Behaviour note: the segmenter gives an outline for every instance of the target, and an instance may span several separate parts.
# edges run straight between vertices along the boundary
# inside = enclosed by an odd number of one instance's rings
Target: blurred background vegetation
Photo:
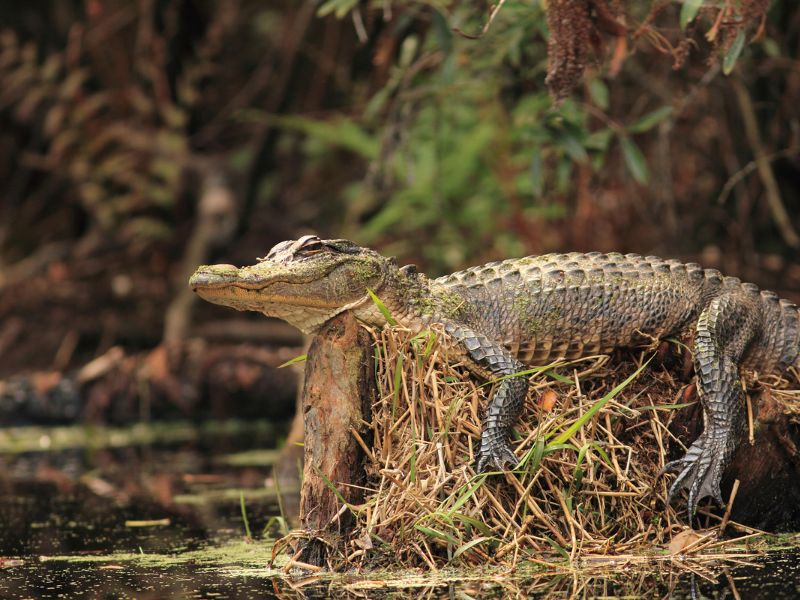
[[[42,0],[0,5],[0,345],[2,373],[81,364],[115,346],[154,348],[165,338],[191,338],[199,322],[222,317],[218,308],[194,306],[183,295],[187,273],[200,262],[251,263],[278,241],[308,233],[346,237],[417,264],[432,275],[491,259],[565,249],[632,251],[698,260],[798,299],[800,279],[800,7],[795,0],[652,0],[507,0],[496,6],[477,0],[138,0]]]

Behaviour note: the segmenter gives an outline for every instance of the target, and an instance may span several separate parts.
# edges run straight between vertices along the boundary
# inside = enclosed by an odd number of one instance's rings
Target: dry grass
[[[675,412],[695,400],[658,357],[642,370],[654,351],[588,358],[532,373],[531,390],[517,428],[516,451],[524,466],[511,473],[476,476],[472,467],[480,432],[480,415],[496,384],[482,385],[446,359],[446,350],[431,332],[416,336],[395,327],[372,332],[376,342],[376,372],[381,396],[372,409],[372,443],[366,442],[368,490],[364,504],[354,508],[357,523],[344,551],[345,564],[423,566],[435,570],[447,564],[515,566],[524,560],[552,568],[555,564],[589,564],[614,558],[626,564],[654,558],[654,552],[690,554],[711,549],[721,552],[727,542],[719,542],[720,528],[738,528],[713,516],[706,517],[707,529],[696,533],[688,528],[683,505],[664,507],[669,478],[657,476],[667,459],[668,449],[681,446],[667,428]]]

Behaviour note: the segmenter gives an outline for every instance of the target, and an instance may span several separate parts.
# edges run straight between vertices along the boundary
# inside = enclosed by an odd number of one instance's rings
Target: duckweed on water
[[[79,425],[55,427],[13,427],[0,429],[0,454],[18,454],[26,452],[49,452],[74,448],[83,448],[91,450],[132,446],[176,443],[191,441],[210,436],[231,436],[249,434],[258,434],[271,437],[276,435],[276,428],[274,423],[264,420],[247,421],[239,420],[228,420],[224,421],[209,421],[199,424],[186,421],[141,423],[126,427],[102,427],[87,425]]]
[[[220,462],[227,465],[237,467],[251,466],[258,467],[265,467],[273,465],[277,461],[280,451],[271,449],[255,449],[226,455],[220,458]]]
[[[116,552],[105,554],[41,556],[39,560],[43,562],[58,562],[74,564],[82,564],[131,563],[142,567],[161,568],[172,567],[191,563],[198,565],[212,566],[217,569],[231,568],[240,569],[257,569],[263,577],[277,576],[287,560],[277,557],[272,568],[267,567],[272,558],[273,541],[248,541],[243,539],[222,542],[218,545],[210,544],[200,549],[174,553]]]

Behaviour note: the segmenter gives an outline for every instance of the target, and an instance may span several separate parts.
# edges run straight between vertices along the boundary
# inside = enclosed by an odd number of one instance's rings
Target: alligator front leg
[[[694,345],[694,360],[699,396],[703,406],[705,430],[690,447],[684,457],[666,465],[663,472],[679,472],[669,491],[668,503],[683,489],[688,491],[688,507],[690,518],[695,512],[699,501],[709,495],[722,504],[720,485],[723,472],[733,456],[746,422],[743,389],[739,374],[739,364],[747,347],[756,334],[760,320],[760,308],[747,295],[730,293],[715,298],[699,317]]]
[[[518,461],[510,443],[510,431],[520,414],[528,389],[528,380],[526,376],[511,376],[524,370],[525,366],[513,357],[501,346],[470,329],[459,325],[447,325],[445,330],[454,340],[462,345],[470,362],[469,368],[487,379],[502,378],[497,391],[489,403],[482,425],[481,443],[476,464],[476,471],[480,473],[495,470],[504,470],[508,465],[515,466]]]

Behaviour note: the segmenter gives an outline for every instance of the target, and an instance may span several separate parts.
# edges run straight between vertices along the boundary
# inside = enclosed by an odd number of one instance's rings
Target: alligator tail
[[[780,360],[780,364],[784,369],[793,366],[800,369],[800,310],[793,302],[783,299],[778,302],[781,309],[780,321],[779,319],[781,329],[780,333],[783,340],[783,352]]]
[[[761,290],[760,295],[762,311],[762,324],[761,333],[750,348],[745,359],[746,366],[760,373],[771,372],[783,372],[790,367],[794,366],[800,369],[800,311],[794,303],[788,300],[779,298],[777,294],[771,291]],[[753,292],[755,287],[750,284],[742,284],[748,291]]]

